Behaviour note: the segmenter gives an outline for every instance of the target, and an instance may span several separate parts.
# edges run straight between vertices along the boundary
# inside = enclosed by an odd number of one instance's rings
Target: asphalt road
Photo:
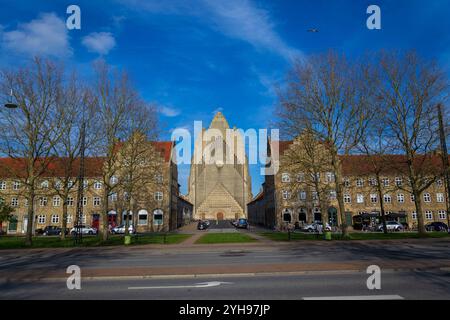
[[[417,241],[399,241],[323,242],[305,241],[263,246],[237,245],[230,247],[198,245],[193,248],[174,247],[168,246],[162,249],[150,249],[146,247],[114,247],[54,250],[50,249],[25,251],[18,250],[5,252],[0,252],[0,278],[3,271],[14,271],[39,269],[56,270],[72,264],[78,265],[83,268],[142,267],[171,266],[185,266],[232,265],[271,263],[321,263],[363,261],[374,263],[385,261],[396,261],[405,262],[419,260],[427,261],[440,260],[450,260],[450,240],[439,240],[425,239]]]
[[[0,252],[0,299],[209,299],[301,299],[311,297],[355,296],[374,295],[396,295],[406,299],[450,299],[450,240],[424,239],[423,240],[383,241],[320,242],[306,241],[287,243],[267,243],[235,245],[152,246],[59,249],[9,250]],[[367,290],[365,268],[374,264],[382,268],[382,289],[373,291]],[[82,289],[70,291],[66,288],[66,268],[70,265],[79,265],[82,271]],[[158,287],[154,288],[129,289],[129,287]]]
[[[20,283],[10,283],[0,280],[0,299],[149,299],[153,300],[162,299],[169,300],[174,299],[211,300],[215,299],[228,300],[259,300],[272,299],[295,300],[325,298],[332,299],[342,298],[361,299],[373,298],[380,299],[450,299],[450,273],[445,271],[412,272],[386,272],[381,274],[381,290],[368,290],[366,284],[368,275],[364,273],[350,273],[290,275],[215,277],[204,277],[184,279],[141,279],[135,280],[117,279],[82,281],[80,290],[68,290],[64,280],[42,282]]]

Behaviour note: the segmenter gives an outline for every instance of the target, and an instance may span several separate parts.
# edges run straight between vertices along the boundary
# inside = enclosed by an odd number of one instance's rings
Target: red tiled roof
[[[165,162],[169,162],[171,159],[171,155],[173,143],[170,141],[153,141],[152,143],[155,148],[161,153],[165,161]]]
[[[396,172],[401,173],[407,173],[407,167],[406,156],[390,154],[391,155],[375,156],[370,157],[366,155],[339,155],[341,161],[343,173],[345,175],[366,175],[374,172],[374,165],[380,168],[383,168],[382,173],[392,173]],[[436,173],[436,170],[442,170],[442,163],[441,156],[437,154],[423,156],[416,156],[415,161],[415,166],[420,167],[424,166],[429,173]],[[281,155],[289,148],[293,141],[279,141],[279,153]]]
[[[374,156],[370,157],[366,155],[339,155],[341,161],[343,173],[345,175],[363,175],[373,173],[375,168],[382,169],[380,173],[402,173],[407,174],[407,160],[405,155],[392,155]],[[416,156],[415,161],[415,165],[430,174],[438,172],[438,170],[442,170],[442,159],[440,155],[430,155],[426,156],[420,155],[422,156]]]
[[[26,161],[22,158],[12,159],[14,158],[0,158],[0,177],[7,178],[19,177],[22,178],[26,178]],[[60,177],[65,176],[65,163],[68,158],[52,158],[47,164],[47,166],[42,176],[47,177],[54,177],[52,176]],[[102,173],[102,167],[105,159],[101,157],[87,157],[85,160],[85,177],[99,177]],[[80,163],[79,164],[79,159],[75,159],[69,171],[70,175],[74,177],[78,176]],[[35,167],[41,170],[40,166],[45,165],[41,160]]]
[[[19,158],[15,159],[11,158],[0,158],[0,177],[5,178],[11,178],[15,177],[26,178],[26,162],[24,158]],[[65,164],[68,158],[54,158],[49,160],[45,171],[41,176],[48,177],[60,177],[65,176]],[[105,159],[104,157],[85,157],[85,177],[96,177],[101,176],[103,164]],[[168,141],[161,142],[157,141],[152,143],[156,150],[159,151],[166,162],[170,161],[171,158],[172,142]],[[79,159],[75,159],[70,170],[70,175],[74,177],[78,176],[79,168]],[[36,163],[36,168],[39,168],[39,166],[44,165],[41,159],[41,163]]]

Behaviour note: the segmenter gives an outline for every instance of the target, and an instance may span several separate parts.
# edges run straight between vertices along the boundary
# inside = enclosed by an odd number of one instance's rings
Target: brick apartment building
[[[158,171],[148,175],[149,179],[155,179],[154,183],[143,189],[134,206],[136,210],[130,212],[130,221],[136,228],[137,232],[156,232],[173,230],[184,223],[184,221],[178,221],[178,214],[180,197],[179,192],[177,166],[172,160],[174,147],[173,142],[150,142],[152,149],[157,156],[153,158],[157,163],[151,167],[158,167]],[[56,191],[60,178],[63,174],[63,170],[60,166],[61,161],[54,161],[49,163],[47,170],[39,177],[37,194],[35,198],[34,230],[42,229],[48,226],[62,226],[62,200]],[[24,193],[24,185],[17,178],[17,174],[12,175],[12,168],[19,165],[21,159],[1,158],[0,163],[0,197],[8,204],[14,208],[13,217],[10,222],[4,222],[0,227],[5,233],[20,235],[26,233],[28,221],[27,214],[28,203]],[[102,202],[105,196],[105,189],[102,182],[102,171],[104,167],[104,159],[100,157],[86,157],[85,162],[85,171],[82,224],[98,228],[102,228]],[[122,223],[127,215],[123,205],[123,191],[119,188],[109,194],[108,222],[112,225],[117,225]],[[77,192],[77,186],[76,182],[67,201],[67,228],[72,228],[76,222]],[[75,182],[78,171],[79,162],[75,160],[73,169]],[[119,175],[112,177],[112,183],[117,183],[123,178]],[[180,199],[185,208],[191,204],[184,199]]]
[[[331,169],[324,166],[312,176],[310,171],[293,168],[292,153],[303,155],[306,151],[302,149],[301,136],[293,141],[279,141],[279,169],[277,174],[266,176],[260,192],[248,205],[248,218],[250,223],[276,229],[284,229],[289,222],[300,226],[310,223],[324,220],[332,225],[340,225],[340,218],[338,214],[338,205],[334,185],[336,181]],[[341,155],[340,160],[343,177],[342,182],[346,224],[358,229],[363,225],[375,225],[380,222],[380,199],[377,182],[374,176],[371,159],[362,155]],[[406,189],[408,179],[404,173],[407,170],[399,170],[406,159],[400,155],[385,155],[382,160],[387,164],[380,172],[380,181],[385,213],[388,221],[394,220],[412,229],[417,228],[417,215],[413,196]],[[435,221],[448,223],[446,209],[447,196],[444,179],[438,177],[422,195],[422,207],[425,224]],[[314,179],[319,180],[322,197],[326,212],[322,215],[315,186]],[[429,156],[430,168],[438,169],[442,167],[440,154]],[[322,145],[317,152],[326,155],[326,148]]]

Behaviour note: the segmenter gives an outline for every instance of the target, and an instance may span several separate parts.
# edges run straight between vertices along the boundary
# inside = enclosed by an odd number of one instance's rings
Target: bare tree
[[[405,54],[391,53],[380,53],[380,69],[381,83],[378,97],[383,107],[382,111],[385,117],[385,122],[395,144],[396,149],[404,155],[405,159],[402,163],[398,163],[397,170],[407,177],[408,183],[402,187],[413,195],[417,214],[419,234],[425,234],[424,220],[422,206],[422,194],[438,177],[442,176],[442,171],[436,168],[436,156],[432,152],[439,148],[439,140],[436,105],[444,99],[448,89],[448,81],[443,72],[435,62],[421,60],[413,51]]]
[[[148,197],[148,194],[156,182],[157,173],[160,169],[160,165],[157,159],[158,154],[152,146],[151,141],[156,139],[157,135],[157,120],[155,106],[149,105],[137,98],[135,103],[129,111],[129,116],[126,127],[128,139],[120,146],[119,156],[120,166],[119,174],[121,178],[119,183],[121,191],[125,201],[126,214],[125,225],[125,235],[129,234],[129,213],[132,213],[134,228],[137,224],[137,213],[138,205],[142,204],[143,198]]]
[[[95,87],[93,91],[93,104],[99,115],[96,127],[100,135],[95,146],[96,150],[104,157],[104,162],[102,178],[105,191],[103,200],[102,225],[101,231],[104,240],[108,239],[108,212],[110,208],[110,196],[117,191],[120,187],[117,179],[120,173],[121,168],[119,147],[121,143],[130,137],[129,132],[130,118],[133,113],[133,108],[143,104],[137,93],[132,86],[127,76],[124,72],[113,72],[109,66],[101,60],[95,64],[96,78]]]
[[[343,236],[347,236],[347,228],[343,195],[342,172],[339,154],[349,154],[359,142],[361,130],[366,123],[366,116],[367,106],[373,94],[372,78],[369,65],[354,62],[350,63],[345,57],[334,52],[330,52],[323,55],[314,55],[303,61],[297,61],[288,75],[286,89],[280,92],[280,106],[278,112],[279,124],[286,135],[297,136],[306,128],[311,128],[317,137],[327,145],[329,151],[330,163],[336,182],[335,188],[338,204],[339,217]]]
[[[21,191],[28,202],[28,221],[26,237],[26,244],[31,247],[34,222],[34,209],[38,180],[45,171],[52,158],[54,147],[59,141],[63,124],[60,117],[56,117],[56,108],[58,99],[61,92],[61,86],[63,70],[61,66],[36,57],[31,65],[17,70],[4,70],[1,74],[0,92],[4,94],[3,99],[7,99],[6,95],[12,90],[13,94],[12,101],[18,105],[18,109],[8,110],[0,107],[0,153],[10,156],[11,162],[4,170],[9,171],[11,177],[22,185]]]
[[[300,192],[306,192],[305,195],[310,194],[310,199],[305,199],[308,209],[312,211],[315,207],[320,209],[321,219],[323,222],[327,221],[327,215],[328,209],[333,199],[334,187],[333,177],[320,177],[325,173],[332,171],[330,165],[329,154],[327,148],[324,143],[320,141],[313,131],[308,128],[299,136],[295,138],[289,150],[284,153],[283,158],[284,164],[289,171],[293,173],[294,178],[290,184],[292,191],[297,194]]]
[[[54,168],[55,172],[52,172],[52,176],[58,178],[52,180],[50,186],[55,194],[61,198],[63,211],[61,239],[64,239],[67,227],[68,205],[68,200],[74,193],[77,189],[78,179],[78,170],[80,165],[81,141],[81,126],[85,123],[85,135],[87,150],[96,140],[96,131],[94,127],[96,120],[96,115],[89,101],[89,89],[79,84],[82,83],[74,72],[64,86],[57,102],[56,113],[60,120],[64,125],[61,131],[61,138],[54,146],[54,153],[56,156],[53,161],[55,165]]]
[[[379,198],[381,219],[384,233],[387,233],[384,192],[387,192],[387,187],[383,180],[382,176],[392,170],[392,158],[390,152],[395,152],[392,148],[392,142],[387,132],[386,125],[380,105],[375,100],[367,107],[369,107],[366,125],[361,132],[361,136],[358,144],[356,148],[365,157],[359,159],[367,164],[363,167],[368,167],[368,172],[364,172],[369,176],[369,179],[374,179],[374,184],[370,185],[369,191],[375,191]],[[359,167],[362,163],[353,164]]]

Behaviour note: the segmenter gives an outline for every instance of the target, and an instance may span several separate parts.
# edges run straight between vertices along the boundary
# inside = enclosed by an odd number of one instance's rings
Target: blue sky
[[[379,49],[414,49],[424,56],[434,58],[449,68],[450,50],[450,1],[388,0],[384,1],[332,0],[299,1],[213,0],[166,0],[67,1],[50,0],[44,1],[0,0],[0,67],[23,64],[33,55],[42,55],[61,60],[68,66],[77,68],[81,73],[89,74],[92,61],[101,57],[111,64],[126,69],[144,98],[161,106],[160,120],[164,129],[161,139],[169,139],[171,130],[177,127],[192,129],[194,120],[201,120],[208,126],[215,111],[222,110],[230,125],[243,129],[268,127],[276,100],[274,86],[280,84],[293,58],[333,49],[342,51],[352,56]],[[371,31],[366,28],[366,8],[373,3],[380,6],[382,14],[382,30]],[[66,9],[71,3],[81,7],[81,30],[68,31],[65,27]],[[262,179],[256,166],[251,166],[254,195],[258,192]],[[185,194],[188,167],[180,167],[180,183]],[[319,29],[318,33],[305,32],[311,28]]]

